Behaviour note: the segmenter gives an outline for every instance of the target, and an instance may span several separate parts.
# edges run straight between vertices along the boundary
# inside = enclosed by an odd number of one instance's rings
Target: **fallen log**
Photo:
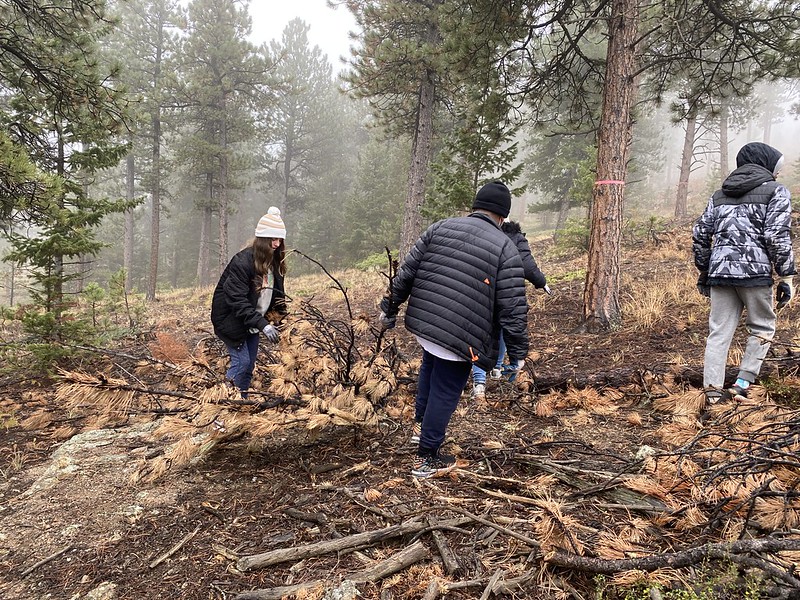
[[[541,558],[549,564],[589,573],[609,575],[625,571],[641,571],[650,572],[666,568],[678,569],[698,564],[707,558],[731,560],[736,561],[737,556],[755,553],[769,553],[800,550],[800,539],[759,538],[748,540],[706,544],[690,549],[638,558],[607,560],[570,554],[562,551],[556,551]],[[788,571],[779,571],[774,568],[765,572],[771,576],[779,579],[800,591],[800,581]],[[751,561],[750,566],[756,566]]]
[[[449,575],[451,575],[459,571],[461,567],[457,559],[449,545],[444,535],[440,530],[434,529],[432,532],[432,536],[436,546],[442,559],[445,572]],[[428,519],[429,525],[434,525],[433,519]]]
[[[458,527],[472,521],[470,517],[442,521],[430,526],[426,521],[414,520],[377,530],[364,532],[341,538],[323,541],[296,547],[282,548],[254,555],[243,556],[238,560],[236,565],[237,569],[243,572],[272,565],[345,550],[360,546],[369,545],[389,539],[428,530],[452,527]]]
[[[373,583],[400,571],[423,559],[428,558],[430,554],[427,548],[419,540],[394,555],[366,569],[346,575],[342,579],[356,583]],[[331,583],[329,579],[319,579],[314,581],[288,586],[253,590],[241,593],[234,597],[234,600],[280,600],[285,597],[314,589],[321,588]]]
[[[596,372],[559,371],[549,370],[540,374],[536,372],[534,378],[535,390],[540,394],[555,391],[565,391],[571,387],[579,389],[592,388],[622,388],[632,384],[642,384],[642,373],[649,373],[659,377],[671,373],[678,382],[688,384],[701,390],[703,386],[703,366],[686,367],[676,370],[674,365],[666,364],[629,366],[610,370],[604,367]],[[780,374],[787,369],[800,368],[800,355],[787,355],[780,357],[769,357],[765,360],[758,378],[763,379]],[[726,367],[725,380],[733,382],[738,375],[738,368]]]

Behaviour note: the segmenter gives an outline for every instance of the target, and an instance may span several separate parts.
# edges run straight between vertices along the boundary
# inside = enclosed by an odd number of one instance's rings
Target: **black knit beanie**
[[[774,175],[781,170],[783,163],[783,155],[776,149],[764,143],[758,142],[751,142],[742,147],[736,157],[737,167],[740,167],[746,164],[755,164],[763,167]]]
[[[478,190],[471,209],[483,209],[496,214],[504,218],[508,217],[511,206],[511,193],[505,184],[500,181],[495,181],[486,184]]]

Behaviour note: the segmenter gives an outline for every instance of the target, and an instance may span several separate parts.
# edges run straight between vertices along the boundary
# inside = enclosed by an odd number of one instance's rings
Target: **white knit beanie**
[[[270,238],[275,238],[286,239],[286,229],[283,221],[280,215],[280,211],[277,207],[273,206],[268,209],[267,214],[263,215],[259,221],[255,230],[255,237]]]

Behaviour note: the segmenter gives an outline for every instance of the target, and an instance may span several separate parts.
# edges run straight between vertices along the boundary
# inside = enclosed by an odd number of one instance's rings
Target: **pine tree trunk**
[[[155,300],[157,284],[160,240],[160,135],[161,126],[160,110],[156,108],[153,115],[152,124],[153,129],[152,166],[152,185],[151,194],[152,202],[151,225],[151,240],[148,285],[146,296],[148,300]]]
[[[53,312],[56,323],[60,324],[63,311],[64,256],[56,253],[53,257],[51,276],[52,276],[52,285],[50,286],[50,293],[46,293],[46,310]],[[65,163],[65,149],[61,127],[57,126],[56,130],[57,140],[57,156],[56,173],[63,178],[66,172]],[[65,207],[63,192],[58,197],[59,208],[63,210]]]
[[[727,102],[723,101],[720,112],[719,132],[720,148],[720,185],[727,178],[729,171],[729,141],[728,137],[729,131],[729,108]]]
[[[570,202],[569,198],[565,193],[562,197],[559,203],[559,209],[557,215],[557,220],[553,237],[554,241],[558,241],[560,235],[566,225],[570,207]]]
[[[594,332],[616,328],[621,324],[621,312],[619,300],[621,227],[623,215],[624,181],[626,177],[632,126],[631,112],[637,89],[635,76],[636,54],[635,43],[638,26],[638,9],[636,0],[612,0],[609,22],[609,36],[602,111],[598,134],[597,181],[593,189],[588,264],[584,295],[582,329]]]
[[[123,238],[123,268],[125,272],[125,291],[130,292],[132,287],[133,248],[134,244],[134,210],[131,208],[125,211],[124,215]],[[126,200],[131,201],[135,198],[135,159],[132,151],[126,156]]]
[[[218,268],[217,275],[222,273],[228,261],[228,222],[229,216],[228,177],[227,118],[223,115],[226,108],[224,98],[223,100],[223,114],[221,126],[221,138],[220,143],[221,147],[220,166],[219,207],[219,241]]]
[[[696,114],[692,111],[687,117],[685,134],[681,160],[679,181],[677,190],[674,214],[676,219],[685,219],[687,215],[688,186],[694,154],[694,146],[696,131]]]
[[[421,210],[425,194],[425,187],[430,159],[433,124],[435,88],[434,74],[432,69],[427,69],[420,83],[418,100],[417,121],[413,137],[411,160],[408,179],[408,187],[404,210],[403,226],[399,253],[401,261],[410,250],[416,241],[422,230],[422,217]]]
[[[773,108],[773,104],[769,98],[764,104],[763,113],[763,121],[764,125],[763,142],[766,144],[770,144],[772,124],[773,115],[774,113]]]
[[[199,286],[205,286],[209,284],[210,256],[209,248],[210,244],[210,233],[212,218],[212,210],[209,203],[202,208],[201,223],[198,258],[197,277]],[[208,180],[209,194],[212,195],[212,177],[209,173]]]

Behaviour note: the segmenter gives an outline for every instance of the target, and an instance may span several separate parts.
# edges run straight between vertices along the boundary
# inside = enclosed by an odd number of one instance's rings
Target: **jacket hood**
[[[725,180],[722,185],[722,192],[729,197],[738,198],[742,196],[766,182],[774,181],[776,179],[771,172],[764,167],[756,164],[745,164],[732,172]]]
[[[767,169],[770,173],[775,174],[780,170],[783,162],[783,155],[778,150],[767,144],[760,142],[752,142],[743,146],[737,155],[736,160],[737,168],[750,164],[758,165]]]

